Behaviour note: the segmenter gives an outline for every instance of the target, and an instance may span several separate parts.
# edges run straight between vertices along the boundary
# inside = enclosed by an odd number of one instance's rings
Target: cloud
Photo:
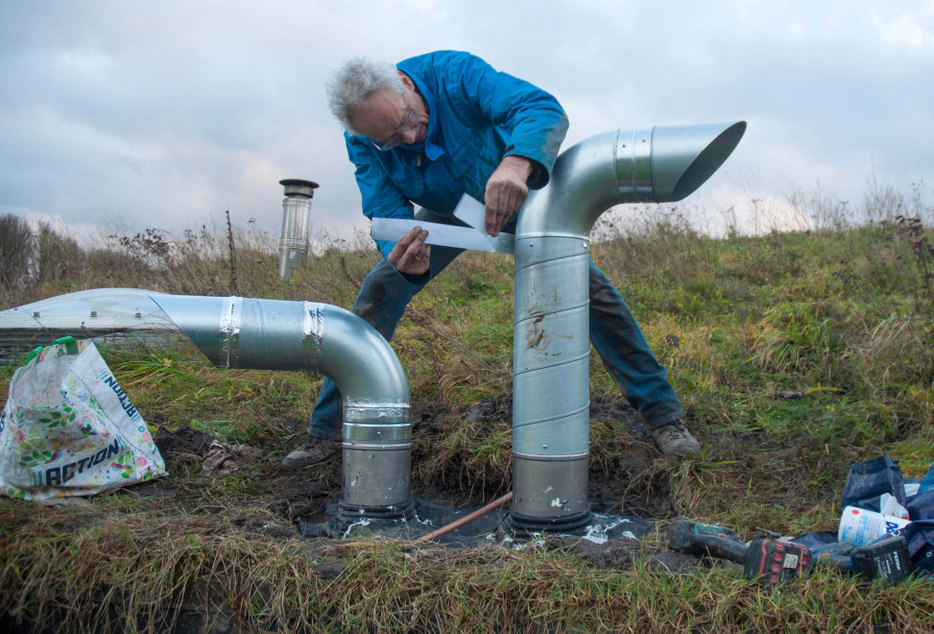
[[[557,95],[572,118],[567,145],[609,129],[746,119],[750,127],[739,148],[701,192],[714,202],[744,195],[754,180],[758,198],[779,199],[793,188],[818,184],[843,198],[857,198],[869,172],[902,188],[930,173],[934,150],[922,140],[934,137],[934,82],[934,2],[732,0],[702,4],[678,0],[638,3],[606,0],[456,3],[426,0],[389,3],[366,0],[350,4],[272,0],[266,3],[168,0],[155,4],[100,0],[93,3],[64,3],[51,10],[41,3],[0,3],[0,197],[0,212],[20,211],[89,225],[117,215],[134,231],[156,224],[171,231],[230,210],[235,219],[255,218],[269,233],[278,234],[282,192],[277,180],[289,177],[319,181],[313,205],[313,218],[322,231],[349,237],[366,226],[338,125],[327,111],[323,86],[328,75],[345,59],[358,54],[395,60],[438,48],[470,49],[498,68],[537,83]]]

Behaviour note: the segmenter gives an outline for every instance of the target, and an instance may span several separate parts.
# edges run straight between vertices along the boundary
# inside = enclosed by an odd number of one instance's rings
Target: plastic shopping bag
[[[93,343],[66,337],[32,353],[26,365],[16,370],[10,384],[9,396],[0,418],[0,493],[8,496],[34,500],[89,495],[166,475],[164,462],[143,419],[126,396]]]
[[[881,512],[881,496],[886,493],[893,495],[900,506],[904,507],[906,500],[901,470],[897,463],[888,456],[879,457],[850,465],[847,479],[842,497],[842,508],[852,506],[876,512]]]

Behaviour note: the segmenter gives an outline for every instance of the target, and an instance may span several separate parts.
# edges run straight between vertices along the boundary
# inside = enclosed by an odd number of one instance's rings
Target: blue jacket
[[[557,153],[568,127],[567,117],[555,97],[529,83],[494,69],[481,59],[468,53],[451,51],[440,51],[404,60],[396,67],[411,78],[429,107],[429,123],[425,143],[401,146],[384,152],[375,150],[368,138],[345,133],[349,158],[356,165],[356,179],[362,195],[363,213],[368,217],[413,218],[413,202],[442,215],[451,214],[464,192],[482,202],[487,181],[504,156],[515,154],[532,159],[537,165],[529,184],[530,188],[541,188],[547,184]],[[380,250],[386,257],[394,246],[394,242],[376,241]]]

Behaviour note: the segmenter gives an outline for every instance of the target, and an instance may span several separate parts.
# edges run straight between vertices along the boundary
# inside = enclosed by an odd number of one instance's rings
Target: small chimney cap
[[[284,179],[279,182],[285,188],[284,192],[286,196],[301,196],[310,198],[313,197],[313,190],[319,186],[318,183],[306,180],[298,179]]]

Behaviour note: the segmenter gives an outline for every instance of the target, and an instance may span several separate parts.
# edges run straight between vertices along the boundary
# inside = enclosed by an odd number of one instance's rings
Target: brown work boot
[[[652,436],[659,451],[664,455],[682,455],[697,453],[700,449],[700,445],[696,438],[689,432],[684,423],[684,419],[682,418],[652,430],[651,431]]]
[[[323,462],[332,458],[340,453],[342,449],[342,443],[339,441],[328,440],[315,437],[309,437],[303,447],[288,454],[282,461],[281,466],[289,468],[302,467],[317,464]]]

